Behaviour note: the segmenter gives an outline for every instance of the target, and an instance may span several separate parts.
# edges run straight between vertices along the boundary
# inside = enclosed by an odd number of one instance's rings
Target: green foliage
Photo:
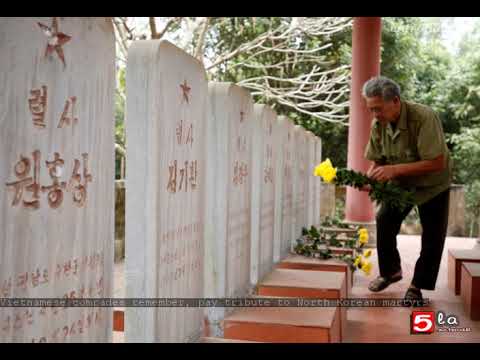
[[[336,217],[334,217],[326,216],[321,225],[327,227],[333,227],[351,229],[355,229],[354,225],[353,225],[348,224],[342,221],[343,217],[334,216]]]
[[[382,18],[382,62],[381,69],[382,75],[392,78],[400,85],[404,98],[428,105],[438,112],[443,113],[445,103],[443,82],[447,77],[452,65],[452,57],[441,42],[442,30],[442,24],[447,20],[438,18],[387,18]]]
[[[409,206],[414,205],[413,196],[413,192],[403,189],[396,185],[390,182],[382,182],[374,180],[359,172],[353,170],[343,169],[345,168],[337,170],[335,181],[336,185],[345,185],[360,189],[366,186],[370,186],[369,195],[372,200],[380,203],[384,203],[397,208],[402,211]]]
[[[125,124],[124,120],[125,116],[125,100],[124,96],[125,92],[125,68],[119,68],[117,74],[117,90],[115,94],[115,106],[114,110],[115,120],[115,142],[118,147],[125,149],[126,144],[125,133]],[[121,171],[121,162],[124,157],[122,153],[116,150],[115,155],[115,178],[119,180],[122,176]]]
[[[317,122],[311,125],[308,124],[299,120],[298,123],[301,124],[323,140],[322,147],[322,158],[329,158],[340,167],[347,167],[348,149],[348,127],[344,125],[340,124],[325,122]]]
[[[444,98],[445,107],[443,109],[449,125],[447,132],[458,133],[462,127],[480,126],[480,46],[478,43],[480,40],[480,25],[477,26],[473,33],[463,39],[460,45],[460,49],[456,60],[444,81],[441,85],[445,93]]]
[[[454,180],[459,183],[466,183],[470,182],[472,178],[476,179],[480,179],[480,130],[479,126],[474,128],[462,128],[459,134],[453,134],[450,138],[451,143],[454,145],[455,150],[452,155],[454,161],[454,165],[456,169]]]
[[[382,19],[381,69],[382,75],[389,77],[396,81],[401,87],[403,95],[407,98],[411,98],[415,92],[414,86],[415,70],[417,66],[418,52],[420,45],[419,40],[421,33],[421,20],[418,18],[405,17],[395,18],[386,17]]]
[[[456,169],[455,174],[455,182],[465,184],[466,216],[467,223],[470,224],[470,234],[472,235],[480,215],[480,126],[473,128],[462,128],[459,134],[455,134],[450,137],[455,149],[452,155],[454,161],[454,165]]]

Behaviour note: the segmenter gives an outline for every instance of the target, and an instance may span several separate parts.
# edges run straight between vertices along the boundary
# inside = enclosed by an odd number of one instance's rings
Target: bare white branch
[[[333,47],[332,36],[352,27],[352,18],[344,17],[302,17],[266,19],[250,18],[247,22],[241,23],[236,18],[233,24],[239,33],[245,33],[248,26],[258,31],[260,21],[267,22],[266,30],[249,39],[233,49],[225,45],[226,40],[218,36],[218,29],[229,25],[233,18],[194,18],[184,17],[162,18],[149,17],[144,32],[150,31],[151,39],[161,39],[166,36],[177,45],[201,61],[207,60],[206,70],[212,78],[218,79],[226,71],[248,70],[238,84],[250,90],[252,94],[267,100],[273,107],[284,106],[318,120],[345,124],[348,117],[347,111],[350,86],[350,67],[336,65],[329,59],[327,52]],[[139,28],[132,25],[131,18],[119,17],[114,19],[116,39],[119,51],[118,58],[120,63],[124,64],[131,42],[140,39],[147,39]],[[315,46],[310,46],[312,38],[317,40]],[[174,25],[180,24],[180,31]],[[305,69],[302,73],[297,69]],[[162,24],[159,31],[158,24]]]
[[[211,19],[207,17],[204,21],[198,40],[195,51],[194,56],[196,58],[203,62],[204,48],[204,44],[206,33],[208,29],[210,20]]]

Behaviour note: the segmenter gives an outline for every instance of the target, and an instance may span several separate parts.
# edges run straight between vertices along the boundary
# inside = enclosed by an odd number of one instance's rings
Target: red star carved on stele
[[[58,22],[56,17],[53,17],[51,28],[39,22],[37,23],[48,39],[47,46],[45,52],[45,58],[49,55],[55,50],[58,56],[61,60],[65,68],[66,66],[65,59],[62,47],[64,44],[71,40],[71,36],[70,36],[58,31]]]
[[[191,87],[189,87],[186,80],[185,80],[183,84],[180,84],[181,89],[182,87],[183,95],[183,100],[184,98],[186,102],[189,103],[189,93],[191,89]]]

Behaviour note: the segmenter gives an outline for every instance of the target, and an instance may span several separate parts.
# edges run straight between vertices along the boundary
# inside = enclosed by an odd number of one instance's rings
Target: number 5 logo
[[[435,327],[434,312],[432,311],[413,311],[411,315],[411,325],[410,330],[411,334],[430,334],[435,331]]]

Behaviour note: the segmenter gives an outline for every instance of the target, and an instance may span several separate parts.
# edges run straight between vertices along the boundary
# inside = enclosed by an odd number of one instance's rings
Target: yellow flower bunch
[[[318,229],[312,225],[311,229],[303,228],[301,238],[297,239],[297,244],[294,249],[295,253],[309,257],[319,258],[324,259],[335,258],[346,262],[352,271],[361,270],[366,274],[369,275],[372,269],[372,264],[367,260],[372,254],[372,249],[362,249],[364,244],[368,242],[368,230],[364,228],[358,229],[358,233],[352,236],[347,235],[347,240],[344,245],[347,248],[351,249],[353,253],[345,254],[337,254],[331,251],[330,246],[338,246],[338,241],[335,234],[329,237],[326,228]],[[326,225],[325,222],[321,224]]]
[[[330,183],[331,183],[336,176],[337,170],[337,168],[334,168],[330,160],[330,159],[327,158],[326,160],[315,167],[314,172],[314,176],[321,177],[325,182]]]
[[[414,191],[405,189],[394,183],[389,181],[385,182],[372,179],[362,172],[344,168],[334,168],[329,158],[315,167],[313,175],[322,178],[324,182],[329,183],[333,182],[338,186],[344,185],[352,187],[359,190],[363,190],[367,184],[370,188],[367,195],[375,202],[388,204],[401,210],[405,210],[407,207],[415,204],[414,197]]]
[[[368,234],[368,230],[364,228],[362,228],[358,230],[359,240],[359,245],[364,245],[368,243],[369,236]]]
[[[370,262],[366,261],[362,264],[361,270],[368,276],[369,274],[370,276],[371,268],[372,268],[372,264]]]
[[[358,255],[355,259],[353,265],[355,267],[357,267],[361,269],[367,276],[370,275],[371,270],[372,268],[372,264],[364,259],[363,260],[361,255]],[[367,255],[370,256],[370,255],[371,254]]]
[[[355,259],[353,265],[356,267],[358,267],[361,261],[361,255],[358,255]]]

